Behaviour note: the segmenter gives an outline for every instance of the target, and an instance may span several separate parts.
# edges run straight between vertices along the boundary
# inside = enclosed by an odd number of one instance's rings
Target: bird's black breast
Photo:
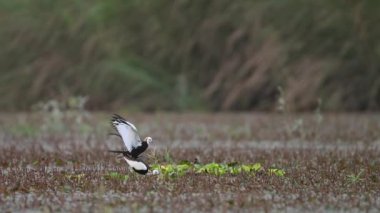
[[[133,149],[132,149],[131,153],[132,157],[136,158],[148,148],[148,146],[147,142],[143,141],[141,145]]]

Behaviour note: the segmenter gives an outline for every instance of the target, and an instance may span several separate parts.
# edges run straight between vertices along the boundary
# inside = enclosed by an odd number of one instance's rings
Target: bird
[[[150,166],[143,161],[138,158],[133,158],[128,152],[120,150],[109,150],[110,152],[115,153],[122,154],[123,156],[123,158],[127,163],[135,172],[140,174],[143,175],[156,175],[160,174],[159,170],[154,169],[151,173],[148,173],[149,169],[150,171]]]
[[[134,158],[130,156],[127,154],[123,154],[123,157],[124,159],[133,170],[138,173],[144,175],[148,173],[149,167],[146,163],[141,160],[137,158]]]
[[[109,152],[121,154],[123,155],[123,158],[134,171],[140,174],[145,175],[148,173],[149,167],[144,161],[140,160],[139,155],[143,153],[148,147],[151,142],[153,141],[151,137],[146,137],[142,142],[138,134],[137,129],[133,124],[127,121],[122,117],[120,115],[114,114],[111,120],[112,126],[117,130],[118,134],[114,134],[121,138],[127,150],[109,150]],[[152,174],[159,174],[158,170],[154,170]]]
[[[115,114],[114,114],[111,120],[111,123],[113,127],[117,130],[118,134],[115,134],[121,137],[121,138],[126,148],[126,153],[131,157],[137,159],[139,156],[141,154],[148,148],[149,144],[153,142],[152,138],[148,136],[142,142],[141,140],[136,127],[125,119],[119,115]]]

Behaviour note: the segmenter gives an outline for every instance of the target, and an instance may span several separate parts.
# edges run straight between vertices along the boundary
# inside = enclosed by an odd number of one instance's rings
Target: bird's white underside
[[[137,170],[146,170],[148,169],[146,165],[143,163],[139,161],[136,161],[130,160],[125,157],[124,158],[129,165],[133,168]]]

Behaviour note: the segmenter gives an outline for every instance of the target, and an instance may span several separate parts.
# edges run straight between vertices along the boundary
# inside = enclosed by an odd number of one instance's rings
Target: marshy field
[[[52,1],[46,0],[20,1],[0,0],[0,143],[0,212],[380,212],[380,27],[376,27],[380,19],[380,1],[329,0],[309,1],[250,1],[242,0],[194,1],[82,0]],[[140,175],[130,169],[118,153],[125,147],[110,123],[114,112],[124,117],[138,128],[142,140],[149,135],[153,140],[141,158],[150,168],[148,175]],[[113,122],[117,128],[127,128],[122,119]],[[134,138],[134,132],[123,129],[125,138]],[[147,171],[145,165],[130,159],[143,172]],[[145,150],[143,145],[133,150]]]
[[[236,211],[251,212],[287,211],[292,212],[337,212],[341,211],[360,212],[376,212],[380,210],[380,114],[325,114],[317,113],[301,114],[279,113],[158,113],[147,114],[139,113],[120,113],[137,126],[141,137],[151,136],[154,140],[144,156],[145,162],[162,172],[158,175],[140,175],[130,171],[126,163],[113,153],[108,153],[108,149],[123,149],[120,138],[107,134],[114,131],[110,124],[111,112],[105,113],[47,111],[30,113],[0,114],[0,184],[0,212],[23,212],[27,210],[50,212],[62,211],[81,212],[168,212],[210,212]]]

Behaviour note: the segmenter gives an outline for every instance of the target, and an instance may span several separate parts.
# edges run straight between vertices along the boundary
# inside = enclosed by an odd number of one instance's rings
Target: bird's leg
[[[196,157],[193,162],[193,164],[199,164],[199,161],[197,157]]]

